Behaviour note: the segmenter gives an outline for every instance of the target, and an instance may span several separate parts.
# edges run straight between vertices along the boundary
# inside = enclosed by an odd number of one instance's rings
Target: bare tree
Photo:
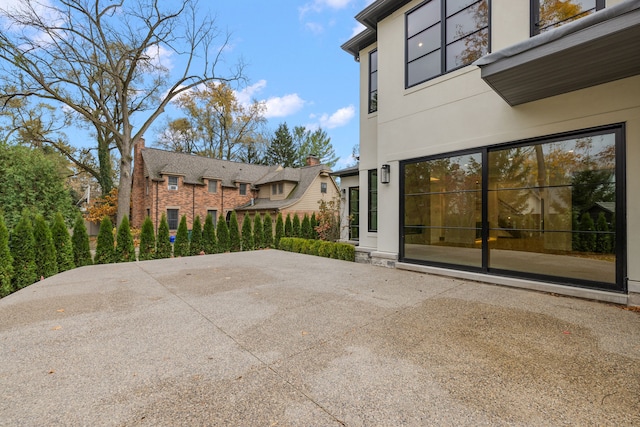
[[[0,95],[0,107],[15,98],[35,97],[50,102],[60,104],[95,127],[97,136],[115,145],[120,156],[118,211],[117,222],[129,214],[132,176],[131,172],[133,143],[145,133],[175,97],[204,83],[212,81],[227,82],[242,78],[242,64],[238,65],[219,76],[217,70],[229,38],[218,31],[214,20],[199,8],[196,0],[182,0],[174,10],[161,0],[138,0],[134,2],[94,0],[56,0],[48,4],[34,0],[23,0],[17,10],[0,9],[0,20],[5,26],[0,33],[0,74],[5,87],[15,87],[17,91]],[[169,52],[177,57],[180,70],[171,70],[158,60],[160,52]]]

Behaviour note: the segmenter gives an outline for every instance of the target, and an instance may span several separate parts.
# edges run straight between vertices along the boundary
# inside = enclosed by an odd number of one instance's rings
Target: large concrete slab
[[[640,425],[640,314],[608,304],[271,250],[80,268],[42,281],[0,300],[0,425],[207,425],[324,426],[417,425]]]

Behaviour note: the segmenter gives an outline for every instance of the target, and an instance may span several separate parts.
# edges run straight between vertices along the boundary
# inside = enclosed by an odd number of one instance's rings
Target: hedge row
[[[346,243],[325,241],[288,237],[283,237],[280,241],[279,249],[286,251],[319,256],[353,262],[355,259],[355,246]]]

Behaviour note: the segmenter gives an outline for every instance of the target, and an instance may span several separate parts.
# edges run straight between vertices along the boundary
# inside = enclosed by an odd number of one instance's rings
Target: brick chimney
[[[306,166],[315,166],[320,164],[320,160],[316,155],[312,154],[310,154],[306,159]]]

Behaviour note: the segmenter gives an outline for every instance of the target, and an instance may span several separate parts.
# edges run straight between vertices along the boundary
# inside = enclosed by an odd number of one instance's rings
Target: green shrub
[[[237,252],[241,250],[241,244],[239,230],[239,224],[237,219],[237,215],[235,211],[232,210],[229,223],[229,229],[230,251],[233,252]]]
[[[155,258],[156,248],[155,235],[151,218],[147,216],[144,221],[142,225],[140,237],[139,250],[139,254],[138,256],[140,260],[150,260]]]
[[[175,257],[183,257],[189,255],[189,241],[186,215],[182,215],[176,234],[173,251]]]
[[[579,227],[580,232],[579,245],[579,250],[585,252],[595,252],[596,246],[596,234],[592,232],[595,231],[595,225],[593,220],[590,214],[585,212],[582,216],[580,220]]]
[[[355,259],[355,247],[349,244],[309,239],[283,237],[280,241],[280,249],[286,251],[305,254],[320,256],[328,258],[338,259],[353,262]]]
[[[355,260],[355,246],[345,243],[336,243],[335,246],[336,247],[337,259],[354,262]]]
[[[252,228],[252,224],[251,219],[249,215],[245,213],[243,220],[242,226],[241,245],[241,251],[250,251],[254,249],[254,238]]]
[[[216,246],[217,246],[215,230],[213,223],[213,218],[211,214],[208,214],[205,220],[205,223],[203,229],[203,249],[206,254],[212,254],[216,253]]]
[[[287,213],[286,219],[284,225],[284,236],[287,237],[296,237],[294,236],[293,236],[291,215]]]
[[[156,249],[155,258],[158,259],[170,258],[172,255],[172,245],[170,241],[170,233],[167,219],[165,214],[163,212],[161,219],[159,227],[156,242]]]
[[[228,226],[226,221],[222,214],[221,214],[218,220],[216,234],[218,245],[218,252],[222,253],[229,252],[231,247],[230,240],[230,235]]]
[[[94,264],[107,264],[116,262],[115,255],[115,251],[113,231],[113,224],[111,220],[108,216],[105,216],[101,222],[97,239],[96,251],[94,259]]]
[[[131,262],[136,261],[136,255],[128,217],[124,216],[118,229],[117,233],[116,242],[115,257],[117,262]]]
[[[318,234],[316,230],[319,224],[316,218],[316,215],[314,211],[311,216],[310,221],[312,232],[312,239],[318,239]]]
[[[12,277],[13,279],[13,259],[10,252],[8,238],[8,231],[4,221],[4,217],[0,214],[0,298],[13,292]]]
[[[303,240],[299,238],[295,237],[291,238],[291,251],[297,253],[301,253],[302,249],[302,244]]]
[[[301,232],[302,236],[300,237],[307,239],[312,239],[313,237],[313,230],[311,227],[311,222],[309,217],[308,214],[305,214],[302,221],[301,226]]]
[[[273,226],[272,219],[268,211],[265,215],[263,223],[263,247],[269,248],[274,246],[273,231]]]
[[[263,225],[260,214],[256,213],[254,218],[253,225],[253,229],[254,249],[260,249],[264,247],[264,230]]]
[[[312,255],[317,256],[319,255],[319,251],[320,241],[318,240],[312,240],[310,243],[309,250],[309,254]]]
[[[189,247],[189,253],[191,256],[198,255],[203,251],[202,232],[201,221],[199,216],[196,216],[193,222],[192,226],[191,237]]]
[[[59,273],[60,272],[66,271],[74,268],[73,255],[73,249],[70,236],[62,214],[58,211],[54,218],[53,224],[51,228],[53,242],[56,250],[56,261]]]
[[[281,213],[278,213],[276,224],[274,243],[274,247],[276,248],[280,248],[280,242],[283,237],[285,237],[284,226],[282,215]]]
[[[596,252],[603,253],[610,253],[612,250],[611,239],[611,235],[609,232],[609,227],[604,213],[600,211],[596,224],[596,230],[599,232],[596,239]]]
[[[58,271],[56,260],[56,254],[50,229],[43,215],[37,214],[34,220],[34,241],[38,243],[34,247],[36,267],[36,277],[41,277],[46,278],[55,275]]]
[[[90,250],[89,237],[82,217],[78,215],[73,228],[72,242],[74,258],[74,263],[76,267],[80,267],[93,264]]]
[[[13,269],[14,273],[13,280],[13,290],[19,290],[35,282],[38,277],[36,272],[35,253],[35,241],[33,232],[33,228],[29,212],[25,209],[22,213],[21,217],[13,232],[10,248],[13,261]]]
[[[284,237],[280,239],[280,244],[279,248],[282,250],[291,252],[292,251],[293,243],[293,238],[288,237]]]
[[[322,257],[330,258],[333,252],[333,242],[325,241],[321,241],[318,250],[318,255]]]
[[[301,225],[300,220],[297,214],[294,214],[294,215],[292,219],[292,237],[302,238],[301,231]]]

